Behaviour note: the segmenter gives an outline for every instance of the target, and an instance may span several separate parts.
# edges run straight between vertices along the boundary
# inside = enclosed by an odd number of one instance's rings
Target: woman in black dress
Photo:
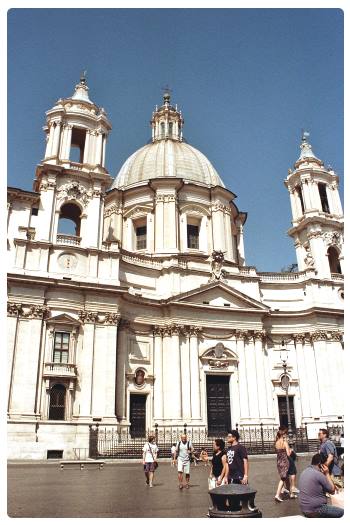
[[[213,450],[212,465],[210,475],[210,479],[212,482],[211,488],[213,488],[222,484],[227,484],[228,466],[224,440],[222,439],[215,439],[213,443]]]

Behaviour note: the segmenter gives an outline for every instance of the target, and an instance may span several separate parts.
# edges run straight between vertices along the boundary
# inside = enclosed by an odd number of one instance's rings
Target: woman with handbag
[[[143,459],[144,471],[146,479],[146,483],[151,489],[153,486],[153,480],[155,471],[158,466],[157,459],[158,448],[155,442],[155,435],[150,435],[148,439],[143,448]]]

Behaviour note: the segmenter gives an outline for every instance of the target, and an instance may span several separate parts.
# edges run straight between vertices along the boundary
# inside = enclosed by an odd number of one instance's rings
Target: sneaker
[[[179,486],[179,489],[183,489],[183,485],[181,483]]]
[[[290,499],[294,499],[298,498],[297,494],[293,494],[295,493],[291,494],[290,495]]]
[[[153,488],[153,484],[151,482],[149,485],[150,488]]]
[[[292,492],[297,494],[300,493],[299,489],[298,488],[294,488]]]

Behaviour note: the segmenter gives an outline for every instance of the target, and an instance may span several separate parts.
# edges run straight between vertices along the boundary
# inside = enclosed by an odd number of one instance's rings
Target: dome
[[[198,150],[187,143],[180,141],[168,139],[162,139],[146,145],[138,150],[126,160],[113,183],[111,188],[123,188],[144,181],[151,179],[166,177],[174,177],[205,184],[209,186],[220,186],[225,187],[216,170],[207,158]]]

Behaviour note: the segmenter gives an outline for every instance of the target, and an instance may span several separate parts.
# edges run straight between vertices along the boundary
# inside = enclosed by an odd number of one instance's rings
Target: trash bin
[[[257,491],[248,485],[236,484],[231,484],[227,485],[222,485],[213,489],[209,490],[209,494],[212,501],[212,507],[209,508],[208,514],[210,518],[262,518],[262,513],[255,505],[254,501],[255,495]]]

